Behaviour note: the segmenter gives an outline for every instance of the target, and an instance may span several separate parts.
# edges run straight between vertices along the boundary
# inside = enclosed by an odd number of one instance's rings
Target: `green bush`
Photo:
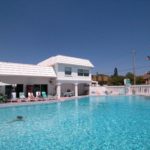
[[[4,96],[1,92],[0,95],[0,103],[2,103],[6,102],[6,98],[7,100],[6,96]]]

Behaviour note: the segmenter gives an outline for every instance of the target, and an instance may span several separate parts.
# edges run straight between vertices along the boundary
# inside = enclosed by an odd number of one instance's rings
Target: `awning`
[[[7,83],[2,82],[0,82],[0,86],[1,86],[12,85]]]

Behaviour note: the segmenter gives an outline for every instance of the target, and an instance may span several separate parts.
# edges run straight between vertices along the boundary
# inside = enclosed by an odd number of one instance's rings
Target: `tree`
[[[111,85],[123,85],[124,83],[124,76],[111,76],[111,78],[109,80],[108,84]]]
[[[134,78],[134,74],[130,72],[128,72],[125,77],[126,78],[130,79],[131,84],[133,84]],[[145,82],[142,76],[136,76],[136,84],[144,84]]]
[[[133,84],[134,78],[134,74],[130,72],[128,72],[125,77],[129,79],[130,79],[131,84]]]
[[[136,84],[145,84],[145,81],[143,77],[142,76],[138,76],[137,78],[136,76]]]
[[[114,70],[114,75],[113,76],[117,77],[118,75],[118,69],[116,67]]]

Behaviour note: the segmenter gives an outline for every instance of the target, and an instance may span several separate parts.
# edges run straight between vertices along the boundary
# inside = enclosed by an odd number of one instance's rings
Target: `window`
[[[89,76],[89,70],[79,69],[78,70],[78,76]]]
[[[83,69],[78,69],[78,76],[83,76]]]
[[[71,75],[72,71],[71,67],[65,67],[65,75]]]
[[[84,70],[84,76],[89,76],[89,70]]]

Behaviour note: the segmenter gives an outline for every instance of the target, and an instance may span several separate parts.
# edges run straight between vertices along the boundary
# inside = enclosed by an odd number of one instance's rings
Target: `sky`
[[[132,50],[134,49],[136,52],[135,60],[136,64],[136,74],[141,75],[150,70],[150,61],[146,60],[146,56],[150,55],[150,0],[42,0],[0,0],[0,61],[15,62],[20,63],[35,64],[49,57],[54,56],[59,54],[69,56],[84,58],[89,59],[94,65],[93,74],[97,72],[110,75],[114,73],[114,68],[117,67],[119,74],[125,74],[130,71],[132,71]]]

